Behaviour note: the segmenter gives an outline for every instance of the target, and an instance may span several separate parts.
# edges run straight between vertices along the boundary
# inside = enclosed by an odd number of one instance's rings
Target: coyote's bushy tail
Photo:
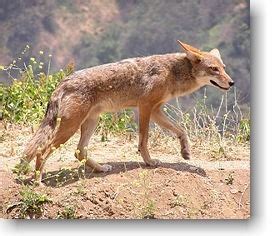
[[[22,161],[26,161],[29,162],[34,159],[37,155],[39,155],[43,154],[46,149],[51,144],[51,140],[54,134],[56,126],[58,112],[59,108],[59,104],[58,100],[54,101],[50,100],[48,104],[45,116],[40,126],[32,138],[28,143],[23,154],[23,156]]]

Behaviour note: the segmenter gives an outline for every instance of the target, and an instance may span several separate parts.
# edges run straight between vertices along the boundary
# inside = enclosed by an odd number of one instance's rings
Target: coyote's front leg
[[[152,115],[151,116],[153,120],[154,121],[160,126],[165,129],[169,130],[175,134],[179,139],[181,147],[181,153],[183,158],[187,160],[189,160],[191,155],[190,154],[189,143],[187,135],[185,131],[180,127],[179,127],[170,121],[162,111],[161,110],[159,105],[157,108],[153,109]]]
[[[140,105],[139,108],[139,144],[138,149],[146,165],[151,166],[155,166],[159,164],[160,162],[159,160],[155,159],[151,159],[150,155],[149,154],[147,146],[148,142],[148,138],[149,124],[151,113],[152,107],[148,105]]]

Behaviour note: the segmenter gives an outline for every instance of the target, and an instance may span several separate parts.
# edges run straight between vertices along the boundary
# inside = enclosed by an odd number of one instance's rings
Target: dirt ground
[[[156,219],[248,219],[250,215],[250,152],[249,144],[237,144],[227,141],[221,144],[221,150],[215,143],[215,147],[206,140],[193,139],[191,147],[193,156],[189,161],[183,160],[180,154],[179,145],[176,139],[156,131],[151,134],[149,148],[151,156],[162,161],[161,165],[156,168],[146,167],[137,151],[137,135],[131,135],[109,136],[107,141],[101,142],[101,135],[95,135],[90,142],[88,150],[89,156],[100,163],[106,163],[112,165],[113,169],[110,173],[94,173],[75,158],[74,153],[79,137],[78,132],[63,147],[55,151],[53,155],[47,160],[43,177],[44,186],[34,187],[33,191],[47,195],[51,202],[44,204],[42,214],[31,216],[32,218],[51,219],[59,218],[69,212],[70,218],[107,219],[141,219],[145,218]],[[17,163],[27,141],[31,137],[32,133],[30,128],[9,125],[7,129],[0,127],[0,218],[18,218],[20,209],[16,204],[22,199],[20,192],[25,185],[16,179],[17,175],[11,171]]]

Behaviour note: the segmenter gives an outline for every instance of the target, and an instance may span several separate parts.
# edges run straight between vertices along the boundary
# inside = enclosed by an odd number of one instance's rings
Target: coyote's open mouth
[[[210,80],[211,83],[216,86],[222,89],[227,90],[230,88],[226,88],[219,85],[214,81],[212,80]]]

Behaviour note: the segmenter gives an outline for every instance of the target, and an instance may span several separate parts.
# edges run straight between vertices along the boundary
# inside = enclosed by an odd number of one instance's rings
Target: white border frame
[[[273,0],[252,0],[251,5],[252,58],[251,106],[252,113],[251,152],[251,220],[198,220],[164,221],[160,220],[150,221],[101,221],[73,220],[75,221],[47,220],[43,221],[39,220],[34,221],[18,220],[0,220],[0,231],[1,235],[14,235],[14,236],[26,234],[29,236],[56,235],[71,235],[87,233],[89,235],[130,235],[134,234],[139,235],[156,233],[158,235],[164,235],[172,233],[185,233],[188,235],[238,235],[268,235],[272,232],[273,218],[271,211],[273,210],[272,202],[273,198],[272,193],[272,170],[273,165],[272,160],[271,146],[273,145],[273,139],[271,136],[273,117],[272,110],[273,106],[272,89],[273,76],[270,77],[273,66],[273,35],[272,31],[273,25]]]

